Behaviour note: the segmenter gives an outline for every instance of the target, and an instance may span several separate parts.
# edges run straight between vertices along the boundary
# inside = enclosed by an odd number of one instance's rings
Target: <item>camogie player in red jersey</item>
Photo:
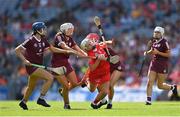
[[[109,89],[110,71],[110,65],[108,61],[107,62],[107,57],[108,57],[104,49],[106,47],[104,46],[99,44],[94,42],[95,41],[85,38],[81,43],[81,47],[87,52],[89,56],[94,56],[98,58],[96,59],[91,59],[89,62],[89,68],[88,73],[87,73],[89,78],[89,82],[88,86],[90,91],[93,92],[96,90],[97,87],[99,93],[98,94],[95,99],[91,104],[91,107],[94,109],[98,109],[98,105],[101,100],[108,94]]]
[[[108,102],[104,97],[103,101],[102,99],[98,105],[98,109],[99,108],[102,106],[107,104],[107,107],[105,108],[110,109],[112,108],[112,102],[114,94],[114,86],[115,84],[119,79],[124,77],[124,70],[125,70],[124,66],[120,61],[118,57],[120,57],[110,48],[108,48],[109,51],[111,56],[113,56],[117,58],[115,62],[112,63],[112,61],[110,61],[110,75],[111,73],[110,82],[109,89],[108,98]],[[86,39],[90,39],[91,40],[97,44],[99,43],[101,45],[105,44],[103,42],[99,42],[100,38],[98,34],[94,33],[91,33],[87,35]],[[107,46],[108,45],[112,45],[113,43],[113,41],[106,41]],[[86,72],[84,77],[88,77],[88,74],[89,70],[87,70],[87,74]]]
[[[174,96],[178,97],[177,88],[177,86],[175,85],[170,85],[165,83],[165,80],[167,76],[168,70],[168,66],[170,54],[170,50],[168,42],[163,36],[164,36],[164,28],[157,26],[154,30],[153,37],[155,41],[156,42],[152,43],[151,49],[149,51],[145,52],[145,54],[149,54],[153,55],[153,59],[151,61],[149,68],[148,76],[147,91],[147,96],[146,105],[151,105],[152,88],[155,81],[157,81],[157,85],[159,89],[168,90],[172,90]]]
[[[18,57],[23,61],[26,66],[26,70],[29,75],[28,81],[28,85],[23,98],[21,102],[20,101],[19,106],[25,110],[28,110],[26,103],[27,102],[29,97],[34,89],[38,80],[40,79],[45,80],[45,82],[42,87],[41,91],[40,96],[37,101],[37,104],[39,104],[46,107],[50,107],[50,105],[46,103],[45,99],[44,98],[47,92],[53,81],[53,75],[47,71],[41,68],[38,68],[31,66],[32,63],[37,64],[43,64],[43,55],[44,51],[49,50],[53,52],[60,53],[72,53],[72,51],[69,51],[56,48],[50,45],[47,40],[45,36],[46,34],[46,27],[44,22],[34,22],[32,26],[33,33],[30,37],[17,47],[16,47],[15,51]]]
[[[52,59],[51,64],[52,62],[52,67],[58,67],[65,66],[67,71],[65,75],[55,75],[55,77],[57,80],[62,86],[63,87],[59,89],[59,93],[63,96],[64,104],[64,109],[71,109],[69,102],[69,91],[75,87],[80,85],[79,83],[75,72],[68,60],[69,59],[69,55],[68,54],[60,53],[53,53]],[[87,54],[82,50],[79,47],[73,39],[72,36],[74,31],[74,27],[72,23],[65,23],[60,26],[60,32],[57,33],[54,40],[54,45],[55,47],[63,49],[68,50],[74,51],[78,56],[83,57],[87,56]]]

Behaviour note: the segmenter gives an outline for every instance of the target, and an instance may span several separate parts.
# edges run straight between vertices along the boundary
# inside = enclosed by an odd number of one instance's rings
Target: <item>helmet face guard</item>
[[[71,23],[65,23],[60,26],[60,31],[64,33],[67,31],[69,30],[67,29],[73,28],[74,30],[74,25]]]
[[[95,43],[93,42],[94,41],[87,38],[85,38],[81,43],[80,47],[84,50],[88,51],[94,48],[95,47]]]
[[[100,39],[99,35],[96,33],[90,33],[85,37],[90,40],[94,43],[93,45],[97,45],[96,44],[99,43],[99,39]]]
[[[157,37],[157,34],[155,33],[160,33],[161,37],[161,39],[164,35],[164,28],[160,27],[161,26],[156,26],[154,30],[154,35],[152,36]]]
[[[33,32],[37,32],[39,35],[44,36],[43,32],[40,31],[44,31],[46,28],[46,26],[44,22],[35,22],[34,24],[33,22],[32,28]]]

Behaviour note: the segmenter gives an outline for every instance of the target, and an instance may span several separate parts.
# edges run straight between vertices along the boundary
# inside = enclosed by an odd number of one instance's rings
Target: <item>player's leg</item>
[[[91,91],[89,92],[94,92],[96,89],[98,85],[94,82],[90,81],[87,86],[87,88]],[[92,107],[97,109],[98,107],[97,103],[95,106],[95,103],[94,105],[92,101],[91,106],[94,106]]]
[[[89,77],[90,69],[88,67],[86,71],[84,74],[83,78],[81,80],[81,84],[82,82],[81,87],[83,88],[87,86],[88,84]]]
[[[59,93],[62,95],[64,102],[64,109],[70,109],[71,108],[69,104],[69,94],[68,96],[69,92],[69,83],[66,76],[62,75],[63,76],[57,76],[55,77],[57,80],[62,86],[63,87],[59,89]]]
[[[108,97],[108,102],[107,109],[111,109],[112,107],[112,101],[114,94],[114,86],[116,82],[117,82],[119,78],[123,77],[123,72],[117,71],[119,70],[114,70],[112,74],[111,75],[110,83]]]
[[[46,102],[44,98],[53,81],[53,75],[47,71],[43,69],[39,68],[34,72],[33,72],[32,76],[36,77],[38,79],[45,80],[44,84],[43,85],[41,91],[40,96],[37,101],[37,104],[39,104],[46,107],[50,107],[50,105],[46,103]]]
[[[76,74],[74,70],[68,74],[67,76],[69,83],[70,81],[69,87],[70,85],[70,90],[74,88],[79,85],[78,82]]]
[[[90,82],[89,81],[87,88],[88,86],[88,88],[90,92],[94,92],[96,89],[98,85],[96,83]]]
[[[28,79],[28,85],[23,98],[21,102],[20,101],[19,106],[25,110],[28,110],[26,103],[27,102],[29,98],[32,93],[32,92],[34,89],[36,85],[37,79],[37,78],[30,75]]]
[[[153,71],[149,71],[148,74],[148,79],[146,91],[147,95],[146,105],[151,105],[151,101],[152,91],[153,86],[157,76],[157,73]]]
[[[91,104],[91,108],[92,106],[95,110],[96,109],[99,107],[98,104],[100,101],[101,100],[104,98],[106,98],[104,97],[108,94],[109,88],[109,81],[104,82],[103,84],[101,84],[98,86],[99,92],[95,99]]]
[[[157,84],[157,85],[159,89],[168,90],[172,90],[172,91],[174,95],[174,96],[178,96],[177,90],[177,86],[175,85],[170,85],[165,83],[165,80],[167,76],[167,74],[158,73]]]

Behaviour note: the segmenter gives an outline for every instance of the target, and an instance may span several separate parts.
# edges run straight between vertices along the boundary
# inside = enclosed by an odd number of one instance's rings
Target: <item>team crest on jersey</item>
[[[161,45],[162,44],[158,44],[154,45],[154,47],[160,47]]]
[[[34,47],[37,47],[38,46],[36,42],[34,45]]]

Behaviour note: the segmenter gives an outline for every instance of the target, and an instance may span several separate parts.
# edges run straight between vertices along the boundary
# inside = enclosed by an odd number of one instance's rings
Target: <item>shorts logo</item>
[[[120,66],[118,66],[118,70],[122,70],[122,67]]]
[[[70,42],[69,45],[70,46],[73,44]]]

